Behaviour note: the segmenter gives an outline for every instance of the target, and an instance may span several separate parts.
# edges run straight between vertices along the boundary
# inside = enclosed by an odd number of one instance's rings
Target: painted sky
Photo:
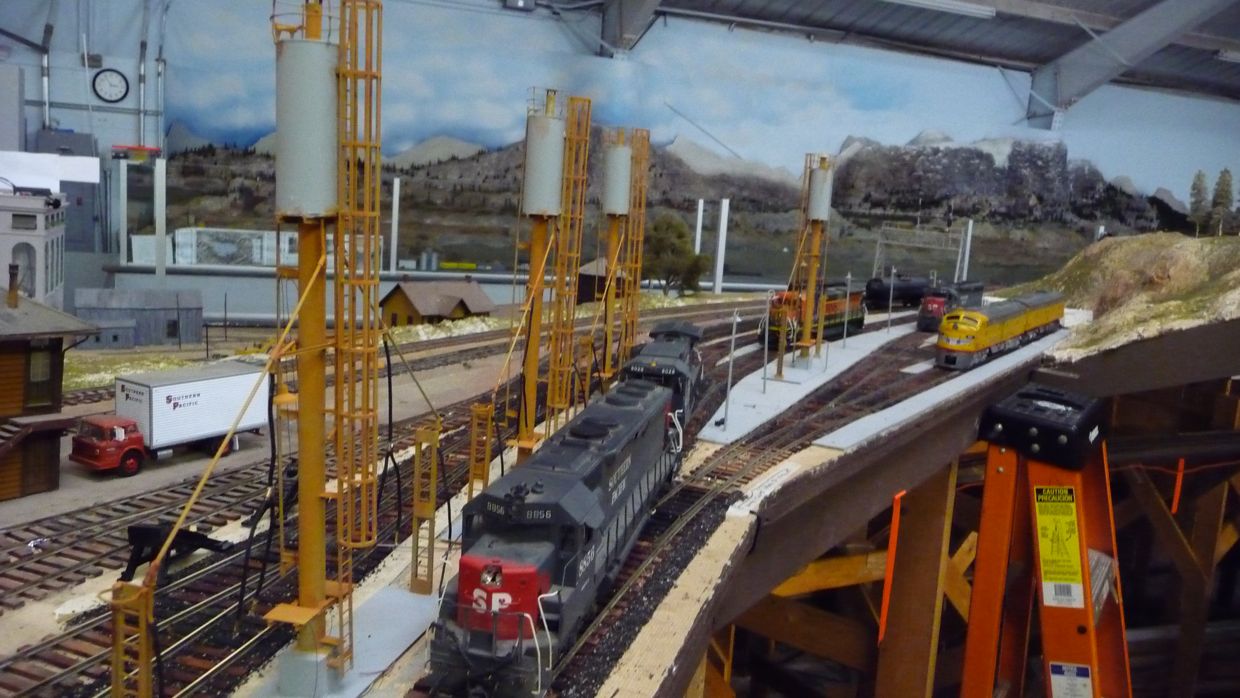
[[[1121,87],[1103,87],[1070,110],[1063,131],[1054,133],[1022,126],[1029,76],[975,65],[818,42],[691,21],[659,20],[630,55],[621,59],[596,58],[584,37],[598,35],[595,15],[577,14],[574,27],[543,15],[504,11],[484,0],[391,0],[385,8],[384,57],[384,146],[389,155],[436,135],[449,135],[493,147],[520,139],[531,86],[553,87],[592,98],[596,124],[650,127],[656,143],[682,136],[723,151],[669,104],[745,158],[797,171],[806,151],[834,152],[849,134],[888,143],[904,143],[926,129],[942,131],[959,141],[1008,136],[1037,140],[1064,139],[1072,157],[1091,159],[1108,176],[1127,175],[1147,193],[1162,185],[1185,197],[1193,172],[1200,167],[1212,175],[1226,165],[1240,172],[1240,105]],[[168,117],[217,142],[249,143],[274,129],[274,55],[268,21],[270,5],[249,0],[174,3],[168,21]]]

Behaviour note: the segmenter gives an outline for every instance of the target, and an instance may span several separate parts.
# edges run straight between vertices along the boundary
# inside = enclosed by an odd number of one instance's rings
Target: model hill
[[[1064,294],[1068,305],[1094,311],[1094,322],[1077,327],[1052,353],[1058,361],[1071,361],[1134,341],[1196,326],[1240,318],[1240,236],[1193,238],[1171,232],[1104,239],[1084,249],[1061,269],[1037,281],[1008,290],[1009,295],[1035,289],[1055,290]]]

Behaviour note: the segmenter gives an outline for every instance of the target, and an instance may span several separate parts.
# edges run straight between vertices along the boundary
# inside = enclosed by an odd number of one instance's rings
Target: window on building
[[[27,379],[26,404],[30,406],[46,405],[51,403],[52,397],[51,364],[51,350],[45,349],[32,349],[29,355],[29,359]]]
[[[14,213],[12,216],[12,228],[16,230],[38,230],[38,216],[35,214],[24,214]]]
[[[391,317],[390,326],[394,327],[397,326],[398,320],[398,314],[392,312]]]
[[[175,319],[166,320],[166,338],[171,339],[177,339],[179,336],[179,321]]]

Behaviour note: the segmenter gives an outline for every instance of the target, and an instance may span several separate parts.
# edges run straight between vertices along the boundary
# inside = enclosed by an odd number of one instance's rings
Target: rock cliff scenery
[[[1090,162],[1072,159],[1063,143],[994,139],[958,144],[938,132],[924,132],[905,145],[886,145],[862,138],[847,138],[836,158],[830,273],[868,275],[876,237],[884,227],[944,230],[973,218],[977,237],[972,277],[1004,283],[1033,278],[1060,265],[1093,239],[1100,225],[1113,234],[1166,230],[1191,230],[1184,205],[1163,189],[1146,196],[1122,176],[1108,181]],[[437,251],[441,261],[469,262],[494,269],[511,268],[524,154],[522,141],[493,150],[459,139],[439,135],[389,157],[385,163],[385,199],[391,195],[391,178],[402,177],[399,257],[412,260],[423,251]],[[651,147],[648,207],[650,221],[670,211],[693,227],[698,197],[708,200],[702,252],[713,252],[719,198],[730,197],[728,275],[775,281],[787,273],[795,241],[800,189],[798,173],[722,154],[682,136]],[[169,134],[169,217],[173,227],[196,226],[260,229],[273,228],[274,168],[271,133],[248,148],[210,143],[176,123]],[[595,249],[601,179],[602,128],[592,134],[585,258]],[[887,260],[908,271],[950,273],[955,257],[938,253],[927,255],[898,250],[889,251]]]
[[[1011,296],[1036,288],[1063,292],[1069,306],[1093,311],[1095,321],[1079,327],[1051,353],[1058,361],[1071,361],[1134,341],[1186,328],[1240,318],[1240,240],[1234,236],[1193,238],[1169,233],[1104,239],[1086,248],[1061,269],[1035,282],[1006,290]]]

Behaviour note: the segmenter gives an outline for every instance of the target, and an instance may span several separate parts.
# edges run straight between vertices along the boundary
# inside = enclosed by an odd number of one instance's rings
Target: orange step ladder
[[[990,407],[982,419],[978,437],[988,442],[985,484],[966,645],[961,696],[965,698],[1018,698],[1026,693],[1035,600],[1041,645],[1041,683],[1048,698],[1119,698],[1132,696],[1105,445],[1102,435],[1104,411],[1100,400],[1032,385]]]

